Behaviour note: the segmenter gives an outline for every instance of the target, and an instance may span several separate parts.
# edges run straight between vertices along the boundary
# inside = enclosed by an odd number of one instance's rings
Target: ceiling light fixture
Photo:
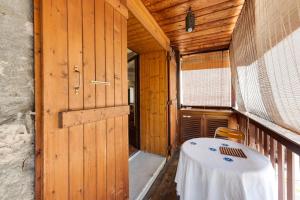
[[[195,24],[195,17],[191,9],[191,7],[190,7],[187,13],[186,20],[185,18],[186,26],[186,31],[188,32],[192,32],[194,30]]]

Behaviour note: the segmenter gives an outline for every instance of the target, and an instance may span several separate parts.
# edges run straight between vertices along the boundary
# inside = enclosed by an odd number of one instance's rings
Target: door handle
[[[110,84],[110,82],[102,81],[92,80],[91,83],[97,85],[97,84],[101,84],[109,86]]]
[[[181,117],[186,118],[191,118],[193,116],[188,115],[184,115]]]
[[[75,65],[74,68],[74,72],[78,74],[78,80],[77,78],[78,82],[76,86],[74,86],[75,94],[79,94],[79,92],[81,84],[81,74],[79,68],[79,66]]]

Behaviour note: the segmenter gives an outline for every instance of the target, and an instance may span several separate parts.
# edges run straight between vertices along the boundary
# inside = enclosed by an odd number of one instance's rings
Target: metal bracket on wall
[[[107,86],[111,85],[110,84],[110,82],[102,81],[92,80],[91,83],[96,85],[99,84],[103,84]]]

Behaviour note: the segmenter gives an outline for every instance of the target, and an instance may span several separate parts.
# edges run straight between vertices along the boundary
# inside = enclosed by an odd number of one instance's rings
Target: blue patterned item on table
[[[222,158],[226,161],[231,162],[233,162],[233,159],[232,159],[228,157],[227,157]]]
[[[216,151],[216,149],[214,148],[209,148],[210,151]]]
[[[222,146],[228,147],[229,145],[225,143],[222,143]]]
[[[190,144],[195,145],[198,143],[192,141],[191,143],[190,141]]]

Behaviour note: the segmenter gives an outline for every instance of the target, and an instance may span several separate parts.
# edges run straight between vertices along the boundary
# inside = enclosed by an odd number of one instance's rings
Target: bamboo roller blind
[[[186,56],[182,57],[182,70],[198,70],[202,69],[221,68],[230,67],[229,51],[227,50],[225,51],[219,51],[206,53],[196,54]]]
[[[231,106],[231,74],[230,69],[229,54],[228,50],[226,51],[219,51],[206,53],[196,54],[182,57],[181,80],[181,101],[183,105],[194,106]]]
[[[245,4],[238,21],[233,35],[230,47],[230,56],[232,75],[233,77],[232,82],[234,90],[234,95],[237,101],[235,107],[242,111],[246,111],[261,117],[293,131],[300,133],[300,32],[300,0],[248,0]]]

